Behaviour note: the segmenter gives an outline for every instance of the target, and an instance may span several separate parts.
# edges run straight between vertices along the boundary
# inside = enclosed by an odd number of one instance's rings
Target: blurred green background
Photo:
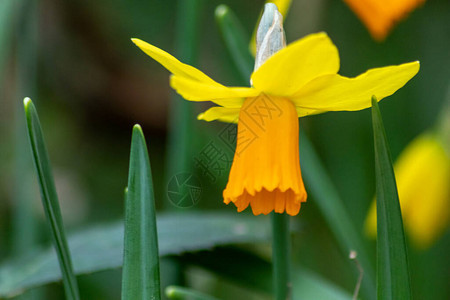
[[[158,210],[172,207],[167,198],[167,180],[177,174],[166,174],[165,167],[169,112],[173,93],[169,87],[168,72],[145,55],[131,43],[130,38],[137,37],[171,53],[177,53],[175,47],[177,6],[184,0],[174,1],[139,0],[59,1],[4,0],[0,5],[0,166],[0,263],[19,251],[29,250],[33,245],[49,243],[24,127],[22,100],[26,95],[33,99],[38,109],[49,150],[65,223],[69,231],[112,220],[121,219],[123,215],[123,190],[126,185],[132,124],[138,123],[142,125],[149,146]],[[450,83],[450,0],[429,0],[397,25],[385,41],[380,43],[373,41],[365,27],[342,0],[294,0],[284,26],[289,43],[309,33],[326,31],[340,51],[342,76],[355,76],[370,68],[420,60],[422,70],[405,87],[380,104],[388,137],[394,159],[413,138],[434,124],[447,95]],[[336,112],[303,118],[300,123],[314,144],[350,214],[352,223],[362,230],[367,212],[375,191],[373,141],[370,110],[356,112]],[[299,225],[294,234],[293,253],[297,264],[320,274],[349,292],[353,292],[356,279],[348,261],[347,253],[342,253],[314,202],[314,197],[310,197],[296,218]],[[199,0],[199,37],[194,65],[224,85],[239,85],[239,76],[223,43],[214,19],[215,8],[220,4],[226,4],[236,13],[250,36],[265,1]],[[449,264],[450,236],[448,232],[429,249],[422,251],[408,247],[414,299],[450,299]],[[223,299],[256,299],[269,297],[230,280],[217,279],[216,275],[195,266],[187,269],[189,284]],[[120,269],[80,277],[80,287],[83,299],[120,299]],[[194,103],[190,140],[192,161],[210,141],[217,141],[220,132],[229,125],[223,123],[196,121],[196,115],[211,105]],[[194,168],[203,188],[201,200],[192,210],[211,209],[234,212],[236,207],[223,205],[221,195],[227,181],[227,171],[212,180]],[[53,284],[40,290],[42,299],[60,299],[63,294],[61,284]],[[268,257],[268,244],[252,248],[263,256]],[[19,206],[22,198],[30,198],[33,205]],[[366,240],[375,258],[375,242]],[[38,224],[27,229],[23,224],[34,224]],[[225,147],[231,157],[233,152]]]

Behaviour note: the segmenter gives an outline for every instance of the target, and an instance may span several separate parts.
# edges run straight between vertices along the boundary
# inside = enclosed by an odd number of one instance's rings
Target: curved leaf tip
[[[227,14],[229,10],[228,6],[222,4],[218,6],[217,5],[215,12],[215,16],[217,19],[221,19],[222,18]]]
[[[32,105],[32,102],[31,98],[27,97],[25,97],[23,101],[25,109],[27,109],[27,108],[31,103]]]

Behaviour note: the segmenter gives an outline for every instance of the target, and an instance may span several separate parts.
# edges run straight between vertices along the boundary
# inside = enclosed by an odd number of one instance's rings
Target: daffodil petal
[[[188,78],[197,81],[207,83],[213,85],[217,85],[222,86],[216,82],[205,74],[199,70],[189,65],[185,64],[181,62],[173,56],[166,52],[158,48],[139,39],[133,38],[132,42],[140,48],[144,52],[155,60],[167,69],[168,71],[177,76]]]
[[[254,87],[268,94],[288,97],[295,93],[306,83],[319,76],[327,74],[336,74],[339,69],[339,58],[338,51],[336,47],[325,33],[318,33],[309,35],[289,45],[276,53],[271,57],[252,74],[251,80]]]
[[[194,101],[211,101],[215,102],[215,100],[226,99],[244,98],[257,96],[260,92],[253,88],[243,87],[231,87],[219,86],[201,82],[188,79],[184,77],[175,76],[171,76],[170,84],[181,96],[187,100]]]
[[[217,107],[213,107],[198,115],[197,119],[207,121],[211,121],[218,120],[223,122],[232,123],[237,123],[239,116],[240,108],[235,108]]]
[[[296,109],[298,117],[302,117],[319,114],[327,112],[327,111],[313,109],[309,109],[300,107],[296,107]]]
[[[245,100],[244,98],[226,98],[222,99],[216,99],[211,101],[223,107],[230,108],[236,108],[240,109],[242,106]]]
[[[371,98],[374,94],[379,101],[384,98],[391,95],[406,84],[410,79],[416,75],[421,65],[417,61],[400,65],[371,69],[364,73],[354,78],[349,78],[338,75],[328,75],[322,76],[310,82],[291,98],[297,107],[329,111],[354,111],[363,109],[371,106]]]
[[[271,1],[266,1],[266,3],[274,3],[277,7],[279,11],[283,16],[285,18],[291,4],[292,0],[269,0]]]

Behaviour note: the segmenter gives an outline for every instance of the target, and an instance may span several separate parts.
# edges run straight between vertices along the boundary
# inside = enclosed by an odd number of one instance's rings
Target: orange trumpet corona
[[[270,97],[262,93],[259,97],[246,98],[239,115],[237,146],[227,186],[223,193],[225,204],[232,202],[237,206],[238,211],[242,211],[250,205],[255,215],[268,214],[273,211],[280,213],[286,212],[290,215],[297,215],[302,203],[306,201],[307,196],[301,175],[299,157],[299,130],[297,110],[290,99],[279,97]]]

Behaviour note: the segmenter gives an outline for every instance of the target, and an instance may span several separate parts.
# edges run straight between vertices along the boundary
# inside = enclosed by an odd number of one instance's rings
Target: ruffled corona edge
[[[298,215],[302,202],[306,201],[307,196],[301,175],[299,157],[299,130],[297,113],[294,105],[289,99],[269,96],[262,94],[260,96],[246,99],[239,115],[236,150],[227,186],[223,193],[225,204],[232,202],[237,206],[238,212],[244,211],[250,204],[254,215],[267,214],[273,211],[280,213],[286,212],[290,215]]]

